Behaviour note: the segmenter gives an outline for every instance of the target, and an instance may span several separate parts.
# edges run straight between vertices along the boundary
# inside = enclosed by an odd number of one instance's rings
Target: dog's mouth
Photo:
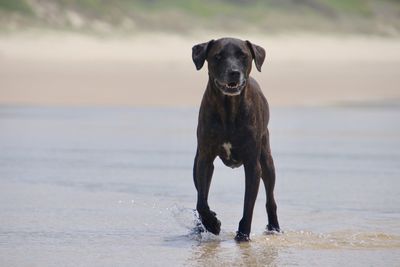
[[[225,95],[231,96],[235,96],[240,94],[246,83],[246,81],[244,78],[241,82],[237,83],[236,82],[226,83],[222,83],[220,82],[216,79],[214,79],[214,81],[219,90]]]

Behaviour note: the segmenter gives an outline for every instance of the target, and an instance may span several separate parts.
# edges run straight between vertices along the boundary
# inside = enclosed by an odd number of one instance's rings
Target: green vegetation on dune
[[[306,8],[318,12],[322,12],[326,10],[339,13],[346,12],[363,13],[368,9],[367,5],[369,1],[363,0],[285,0],[207,0],[110,0],[106,1],[102,0],[53,0],[52,3],[57,3],[62,6],[74,7],[86,11],[96,12],[104,15],[110,8],[115,9],[120,9],[121,12],[128,12],[132,9],[138,9],[150,11],[161,11],[167,9],[174,9],[184,11],[192,15],[208,17],[214,15],[230,13],[232,11],[239,12],[243,10],[250,10],[256,7],[265,11],[269,9],[278,10],[289,12],[298,9]],[[0,0],[0,2],[9,3],[16,3],[16,5],[27,6],[25,0]],[[387,0],[373,0],[376,1],[389,1]]]
[[[322,0],[322,2],[329,6],[333,9],[338,11],[345,12],[360,14],[369,14],[371,11],[368,5],[368,1],[362,0]]]
[[[123,28],[129,30],[158,30],[185,31],[198,28],[203,29],[212,27],[216,30],[230,28],[239,30],[247,28],[260,29],[266,29],[275,31],[286,30],[315,30],[362,31],[376,33],[389,29],[396,32],[400,32],[400,0],[394,0],[46,0],[38,1],[16,0],[0,0],[0,13],[5,17],[10,14],[19,15],[19,22],[23,27],[32,24],[48,27],[61,27],[78,30],[91,29],[100,22],[116,29]],[[1,24],[7,23],[7,19],[0,19]],[[37,10],[41,10],[39,15]]]
[[[28,14],[32,14],[32,10],[28,3],[24,0],[0,0],[0,10],[4,10],[6,12],[12,12],[21,13],[25,15]]]

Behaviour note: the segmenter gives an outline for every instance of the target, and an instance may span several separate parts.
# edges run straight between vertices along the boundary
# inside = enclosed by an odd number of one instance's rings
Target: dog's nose
[[[230,81],[237,82],[239,82],[241,73],[239,71],[235,70],[232,70],[228,73]]]

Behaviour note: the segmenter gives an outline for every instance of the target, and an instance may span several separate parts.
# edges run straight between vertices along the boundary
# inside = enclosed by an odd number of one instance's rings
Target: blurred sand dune
[[[195,106],[199,104],[207,79],[206,67],[200,72],[196,71],[191,60],[191,48],[193,44],[222,36],[221,34],[202,34],[184,37],[178,35],[144,34],[123,39],[94,37],[74,34],[28,34],[4,35],[0,37],[0,104],[34,105],[152,106]],[[257,73],[253,68],[253,76],[258,80],[271,104],[278,106],[324,105],[358,103],[359,104],[400,103],[400,39],[375,37],[298,35],[248,36],[243,35],[238,37],[251,40],[267,49],[267,57],[262,73]]]

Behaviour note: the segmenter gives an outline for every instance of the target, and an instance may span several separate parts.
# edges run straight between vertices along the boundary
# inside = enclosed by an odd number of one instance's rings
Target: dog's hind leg
[[[194,164],[194,168],[193,173],[195,186],[197,190],[197,203],[196,208],[199,214],[201,220],[206,230],[216,235],[220,234],[220,227],[221,223],[216,217],[216,213],[210,210],[208,203],[208,195],[212,177],[214,168],[213,162],[215,158],[208,156],[203,155],[198,151],[197,151]]]
[[[198,186],[197,188],[197,183],[196,178],[197,180],[196,176],[197,177],[196,173],[198,172],[196,172],[197,166],[198,155],[199,153],[197,148],[195,157],[194,161],[193,172],[193,179],[196,190],[197,190]]]
[[[269,137],[267,133],[267,136],[263,140],[263,148],[262,148],[260,160],[262,172],[262,178],[264,183],[267,199],[266,205],[266,209],[268,217],[268,223],[267,227],[268,231],[275,231],[279,232],[280,230],[277,215],[277,207],[274,196],[275,179],[276,177],[274,164],[270,149],[269,141]]]

